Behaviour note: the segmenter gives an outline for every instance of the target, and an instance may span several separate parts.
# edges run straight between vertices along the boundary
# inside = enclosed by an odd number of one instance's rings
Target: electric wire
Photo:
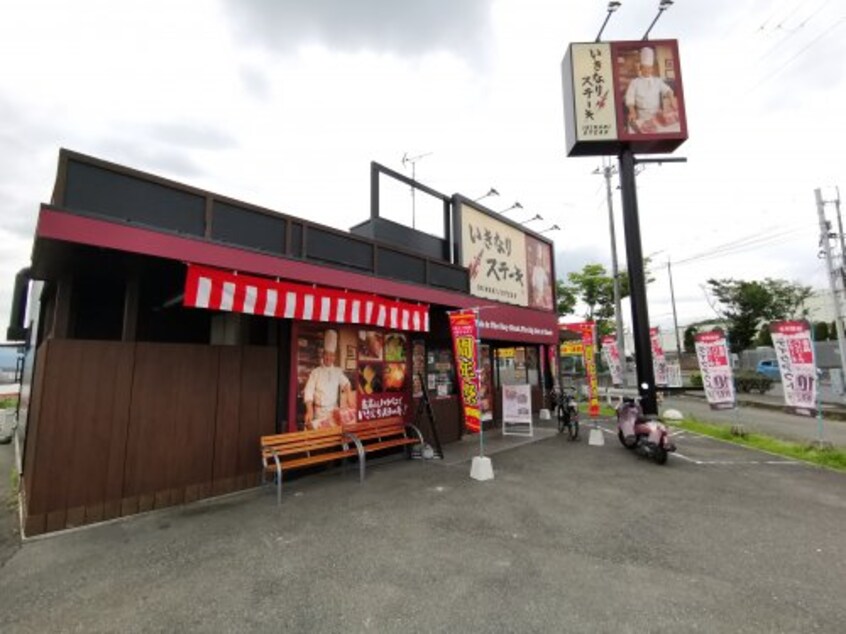
[[[774,51],[785,44],[788,40],[798,33],[802,32],[802,28],[818,15],[822,9],[832,0],[823,0],[823,2],[800,22],[796,27],[787,31],[785,35],[774,44],[755,61],[756,65],[769,58]],[[779,30],[783,23],[787,18],[778,25]],[[797,8],[803,4],[804,3],[798,3]]]
[[[718,246],[712,249],[673,262],[674,267],[711,258],[734,254],[782,243],[794,239],[797,233],[804,233],[812,230],[816,231],[816,227],[798,227],[767,235],[751,236]]]

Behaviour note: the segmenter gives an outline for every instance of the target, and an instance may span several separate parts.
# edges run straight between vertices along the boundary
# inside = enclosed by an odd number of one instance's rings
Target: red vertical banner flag
[[[818,386],[814,350],[810,327],[807,321],[781,321],[771,323],[770,330],[779,366],[786,405],[797,414],[811,416],[816,415]]]
[[[598,388],[598,381],[595,354],[594,337],[595,327],[595,323],[591,321],[587,321],[569,324],[561,324],[560,328],[581,333],[583,352],[583,358],[589,389],[589,401],[588,414],[592,417],[598,417],[600,410]]]
[[[468,432],[479,432],[481,428],[480,392],[478,360],[478,332],[477,317],[474,310],[449,313],[449,319],[453,343],[455,362],[459,382],[465,425]]]

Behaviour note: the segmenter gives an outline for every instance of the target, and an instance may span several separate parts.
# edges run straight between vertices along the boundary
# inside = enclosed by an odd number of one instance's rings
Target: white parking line
[[[685,461],[698,465],[801,465],[805,463],[799,461],[786,459],[778,460],[698,460],[687,456],[676,451],[672,455]],[[687,432],[687,430],[680,430],[675,433],[669,434],[674,438],[682,438]],[[599,426],[602,431],[613,436],[617,435],[616,429],[609,429]],[[711,437],[691,432],[692,437],[696,439],[709,439]]]

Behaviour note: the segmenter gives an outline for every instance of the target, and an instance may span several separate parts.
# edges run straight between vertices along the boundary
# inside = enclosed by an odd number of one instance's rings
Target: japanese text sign
[[[730,409],[736,406],[734,383],[726,337],[721,329],[696,334],[694,338],[695,348],[707,401],[712,409]]]
[[[612,71],[613,63],[610,43],[593,43],[591,44],[573,44],[571,50],[575,108],[575,128],[576,138],[580,141],[612,140],[617,138],[617,126]]]
[[[467,205],[461,205],[462,265],[468,268],[470,280],[470,293],[475,296],[523,306],[528,305],[528,290],[530,279],[527,274],[527,257],[524,233]]]

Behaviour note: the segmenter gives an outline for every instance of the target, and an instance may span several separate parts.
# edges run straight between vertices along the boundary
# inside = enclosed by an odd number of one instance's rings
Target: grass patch
[[[610,407],[604,403],[600,401],[600,408],[599,417],[616,417],[616,409]],[[589,404],[586,402],[580,402],[578,403],[580,413],[586,417],[588,414]]]
[[[17,503],[17,499],[20,483],[20,476],[16,468],[11,468],[9,495],[7,502],[10,507],[14,507]]]
[[[819,448],[809,444],[805,444],[782,440],[756,433],[748,433],[742,437],[732,432],[731,426],[704,422],[691,418],[687,418],[682,421],[668,421],[672,426],[736,444],[811,463],[840,471],[846,471],[846,451],[838,448]]]
[[[4,397],[0,399],[0,409],[15,409],[17,406],[17,397]]]

